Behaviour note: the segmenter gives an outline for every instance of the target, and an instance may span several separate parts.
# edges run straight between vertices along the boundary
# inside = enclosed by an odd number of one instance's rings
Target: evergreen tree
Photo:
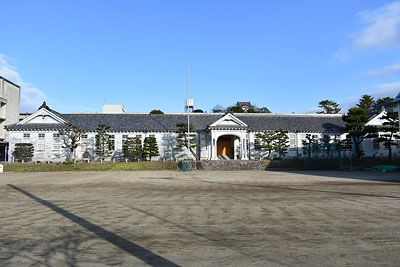
[[[324,100],[319,102],[319,108],[323,109],[323,111],[320,111],[316,113],[323,114],[336,114],[340,112],[341,110],[341,109],[337,103],[333,101],[329,100]]]
[[[152,114],[163,114],[165,113],[160,110],[153,110],[149,113]]]
[[[123,146],[123,153],[125,158],[131,160],[131,161],[135,161],[139,160],[142,156],[142,153],[143,151],[141,139],[137,137],[133,138],[128,138]]]
[[[259,113],[271,113],[271,111],[266,107],[261,107],[263,108],[259,108],[258,112],[259,110]]]
[[[373,112],[374,107],[375,105],[375,101],[373,97],[369,95],[365,94],[366,95],[363,95],[359,101],[359,102],[356,106],[366,111],[368,116],[370,116]]]
[[[287,134],[289,132],[281,129],[277,131],[276,130],[275,135],[274,150],[278,152],[280,159],[283,155],[284,157],[287,153],[287,149],[289,145],[289,138]]]
[[[328,135],[324,135],[321,139],[321,141],[323,148],[325,150],[328,160],[331,156],[331,153],[333,144],[330,136]]]
[[[374,107],[374,111],[376,114],[380,113],[380,112],[385,105],[386,104],[393,101],[395,99],[391,97],[383,97],[385,98],[381,98],[377,99],[375,103],[373,109]]]
[[[74,159],[75,155],[75,151],[78,146],[79,146],[79,142],[84,131],[78,127],[78,126],[71,123],[67,122],[64,129],[59,130],[59,133],[62,137],[63,144],[63,148],[68,148],[70,152],[69,155],[69,159],[70,161]]]
[[[345,152],[350,151],[352,151],[353,147],[353,145],[352,138],[348,135],[346,135],[346,139],[342,140],[339,141],[339,142],[341,146],[341,148],[344,153],[344,155],[348,154]]]
[[[314,155],[315,157],[319,156],[317,154],[319,150],[319,143],[318,139],[310,134],[306,134],[306,138],[301,141],[301,142],[303,145],[303,154],[308,156],[306,157],[311,158],[314,152]]]
[[[398,134],[399,130],[399,126],[398,113],[396,112],[387,112],[380,120],[384,120],[383,125],[383,127],[379,129],[380,131],[385,132],[378,137],[377,136],[377,141],[379,142],[383,142],[385,147],[387,148],[389,153],[388,155],[389,159],[392,159],[392,145],[397,145],[397,144],[394,139],[399,139],[400,135]]]
[[[276,141],[276,133],[274,132],[266,132],[262,133],[258,133],[257,132],[256,137],[262,140],[261,141],[259,144],[255,145],[255,149],[260,150],[266,150],[268,153],[268,159],[271,159],[271,155],[273,150],[274,150],[275,146],[274,142]]]
[[[223,106],[218,104],[219,105],[214,106],[212,110],[213,113],[221,113],[225,112],[225,110]]]
[[[143,148],[143,157],[146,159],[148,156],[151,161],[151,159],[154,156],[159,156],[159,151],[157,141],[155,137],[146,137],[144,141]]]
[[[369,120],[369,116],[367,110],[363,108],[350,108],[348,113],[342,116],[343,121],[346,122],[345,130],[352,139],[358,159],[362,156],[362,152],[360,148],[360,144],[367,138],[373,138],[377,136],[377,128],[373,126],[366,126],[366,124]]]
[[[312,146],[315,142],[316,141],[315,138],[313,138],[311,134],[306,134],[304,141],[303,139],[302,142],[303,150],[303,154],[308,156],[308,158],[311,158],[312,150]]]
[[[100,158],[101,161],[108,157],[112,154],[112,149],[111,136],[107,133],[111,128],[111,127],[104,124],[99,124],[96,130],[97,131],[96,138],[96,153]]]
[[[34,148],[32,144],[30,143],[16,143],[15,146],[13,153],[14,159],[17,161],[29,161],[33,158],[34,152]]]
[[[196,138],[195,128],[194,125],[190,124],[189,129],[189,135],[188,132],[188,128],[187,123],[177,123],[176,125],[177,129],[176,134],[177,132],[176,143],[176,149],[179,150],[183,150],[183,148],[189,149],[189,150],[195,159],[197,159],[197,156],[194,149],[197,147]]]
[[[233,106],[227,108],[227,112],[236,113],[246,113],[244,112],[248,113],[239,106],[235,106],[237,105]],[[250,113],[254,113],[254,109],[253,108],[253,112],[248,112]]]

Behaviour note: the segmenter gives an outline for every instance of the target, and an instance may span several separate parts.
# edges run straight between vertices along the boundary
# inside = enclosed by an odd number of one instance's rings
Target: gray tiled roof
[[[111,131],[175,131],[177,122],[187,122],[187,115],[181,113],[173,114],[113,114],[91,113],[82,113],[78,114],[59,114],[66,120],[78,126],[87,131],[95,131],[99,124],[105,124],[111,126]],[[344,124],[340,116],[324,115],[289,115],[267,114],[233,114],[238,118],[248,125],[250,130],[257,131],[277,130],[282,129],[294,132],[343,132]],[[190,121],[198,131],[205,130],[213,123],[225,115],[224,114],[200,113],[190,115]],[[6,126],[10,130],[29,130],[40,129],[57,129],[63,126],[55,124],[33,124],[15,125]]]
[[[243,114],[235,116],[244,122],[249,126],[251,130],[256,131],[260,131],[277,130],[281,129],[293,132],[344,132],[344,123],[341,116],[333,115],[290,115],[268,114],[263,115],[255,114]]]

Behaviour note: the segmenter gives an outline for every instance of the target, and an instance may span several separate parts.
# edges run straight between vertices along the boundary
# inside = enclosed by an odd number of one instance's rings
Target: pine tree
[[[378,137],[377,136],[377,141],[379,142],[383,142],[385,147],[387,148],[389,153],[388,155],[389,159],[392,159],[392,145],[396,145],[397,143],[393,140],[395,139],[399,139],[400,135],[398,134],[399,130],[399,126],[398,113],[396,112],[387,112],[386,115],[382,116],[381,120],[384,120],[382,129],[381,127],[379,131],[383,132],[385,132]]]
[[[324,100],[319,102],[319,108],[323,109],[323,111],[320,111],[316,113],[323,114],[336,114],[340,112],[341,110],[341,109],[337,103],[333,101],[329,100]]]
[[[268,153],[268,159],[271,159],[271,154],[275,147],[274,143],[276,139],[276,133],[274,132],[266,132],[262,133],[258,133],[257,132],[256,137],[262,140],[261,141],[259,144],[255,145],[255,149],[260,150],[266,150]]]
[[[133,138],[128,138],[123,146],[123,153],[125,158],[131,160],[131,161],[135,161],[139,160],[142,156],[142,153],[143,151],[141,139],[137,137]]]
[[[154,156],[159,156],[159,151],[157,141],[155,137],[147,137],[144,139],[143,150],[143,157],[146,159],[148,156],[151,161],[151,159]]]
[[[30,143],[16,143],[15,146],[13,153],[13,156],[16,161],[29,161],[33,158],[34,152],[34,148],[32,144]]]
[[[96,138],[96,153],[100,158],[101,161],[108,157],[112,154],[112,149],[111,136],[107,133],[110,129],[111,127],[104,124],[99,124],[97,129],[95,130],[97,131]]]
[[[308,156],[308,158],[311,158],[312,150],[312,146],[315,142],[316,141],[315,138],[313,138],[311,134],[306,134],[304,141],[303,139],[302,142],[303,150],[303,154]]]
[[[281,129],[275,132],[275,134],[276,141],[274,143],[274,150],[278,152],[279,156],[279,158],[286,155],[287,153],[287,149],[289,145],[289,138],[287,134],[289,132]]]
[[[189,149],[189,150],[195,159],[198,159],[194,150],[197,146],[196,139],[195,129],[194,125],[190,124],[189,129],[189,135],[188,132],[187,133],[188,129],[187,123],[178,123],[176,124],[177,128],[177,132],[176,130],[177,135],[176,140],[176,146],[175,146],[177,150],[183,150],[183,148]]]
[[[360,148],[360,144],[367,138],[373,138],[377,136],[377,128],[373,126],[366,126],[366,124],[370,118],[368,114],[368,111],[362,108],[350,108],[348,113],[342,116],[342,120],[346,123],[345,126],[345,130],[352,139],[358,159],[362,156],[362,152]]]
[[[373,109],[374,107],[374,111],[376,115],[377,114],[380,113],[383,108],[384,108],[385,104],[392,102],[395,99],[391,97],[383,97],[385,98],[380,98],[376,100]]]
[[[375,104],[375,101],[373,97],[369,95],[365,94],[366,95],[363,95],[359,101],[359,102],[356,106],[366,111],[369,117],[370,116],[372,115]]]

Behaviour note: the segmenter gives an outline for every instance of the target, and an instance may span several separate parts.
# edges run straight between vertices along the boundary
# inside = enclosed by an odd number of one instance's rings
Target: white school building
[[[173,113],[157,114],[125,112],[123,105],[103,105],[103,112],[61,114],[51,109],[45,103],[35,112],[25,117],[17,123],[6,127],[9,134],[9,161],[13,160],[12,153],[16,143],[32,143],[35,149],[33,161],[62,161],[68,158],[69,150],[62,147],[62,137],[58,132],[68,122],[78,126],[85,131],[81,139],[80,144],[75,153],[75,159],[79,160],[85,158],[96,159],[95,139],[96,129],[100,123],[111,126],[110,133],[114,151],[111,159],[123,160],[122,146],[128,137],[139,137],[143,143],[145,137],[154,136],[157,140],[160,156],[153,159],[158,160],[173,160],[193,157],[188,150],[176,151],[176,123],[187,123],[187,113]],[[243,160],[264,158],[268,155],[255,149],[257,139],[256,134],[267,131],[273,131],[281,129],[288,131],[289,143],[288,152],[284,158],[303,158],[302,142],[308,133],[317,138],[328,136],[332,139],[345,139],[344,124],[342,120],[342,114],[283,114],[261,113],[190,113],[190,123],[195,126],[197,146],[196,150],[197,158],[203,160],[219,160],[238,159]],[[362,143],[362,149],[365,157],[382,157],[387,156],[387,150],[382,144],[376,143],[372,140],[367,140]],[[371,125],[382,125],[381,113],[370,120]],[[393,156],[400,156],[399,146],[393,146]],[[273,151],[272,158],[278,155]]]

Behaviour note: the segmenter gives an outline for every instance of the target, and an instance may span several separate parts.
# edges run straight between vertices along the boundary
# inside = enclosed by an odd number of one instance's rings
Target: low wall
[[[304,166],[303,160],[261,160],[263,161],[257,160],[203,160],[196,162],[196,169],[201,170],[219,170],[223,171],[236,170],[263,170],[271,168],[289,168],[302,169]]]
[[[197,170],[219,170],[223,171],[236,170],[255,170],[278,169],[297,169],[320,170],[337,170],[341,167],[344,170],[360,170],[382,164],[400,166],[400,160],[398,159],[391,160],[385,159],[351,159],[347,158],[342,161],[342,166],[340,167],[337,159],[315,159],[305,160],[301,159],[279,160],[208,160],[204,160],[195,162]]]
[[[292,159],[290,160],[263,160],[262,162],[264,165],[265,169],[274,168],[286,168],[303,169],[304,167],[304,161],[301,159]]]
[[[236,170],[264,170],[265,168],[264,164],[260,161],[252,160],[203,160],[201,161],[197,161],[196,164],[196,168],[199,170],[219,170],[223,171]]]

